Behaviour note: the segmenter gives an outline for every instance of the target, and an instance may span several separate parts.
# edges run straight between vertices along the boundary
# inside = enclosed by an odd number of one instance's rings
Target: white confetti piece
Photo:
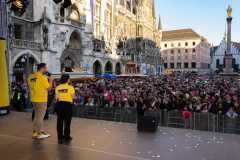
[[[162,157],[160,155],[156,155],[157,159],[158,158]]]
[[[170,152],[173,152],[175,150],[173,149],[169,149]]]

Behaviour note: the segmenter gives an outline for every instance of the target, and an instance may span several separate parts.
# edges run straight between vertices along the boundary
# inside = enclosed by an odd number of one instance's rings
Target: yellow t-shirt
[[[72,104],[73,100],[73,97],[75,93],[75,92],[74,88],[70,85],[66,83],[65,84],[61,84],[56,87],[55,91],[56,97],[58,101],[69,102],[71,102]]]
[[[29,76],[28,81],[28,83],[30,91],[31,102],[42,103],[46,103],[48,100],[48,90],[50,86],[50,85],[47,79],[42,73],[38,72],[35,73]]]

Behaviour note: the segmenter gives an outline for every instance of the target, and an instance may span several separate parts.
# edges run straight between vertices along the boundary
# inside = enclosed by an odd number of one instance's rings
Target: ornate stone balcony
[[[101,52],[102,49],[105,49],[105,41],[97,39],[93,39],[93,50],[97,52]]]
[[[128,62],[132,60],[130,56],[124,55],[123,57],[123,55],[120,57],[122,62],[124,63],[122,64],[127,64]]]
[[[82,54],[81,49],[76,48],[72,48],[70,47],[65,50],[65,51],[69,53],[70,54],[77,55],[81,55]]]
[[[85,27],[86,23],[82,23],[77,21],[71,20],[70,19],[71,25],[76,26],[81,28]]]
[[[41,43],[31,41],[19,39],[12,39],[13,45],[13,47],[18,48],[31,49],[40,50],[41,48]]]

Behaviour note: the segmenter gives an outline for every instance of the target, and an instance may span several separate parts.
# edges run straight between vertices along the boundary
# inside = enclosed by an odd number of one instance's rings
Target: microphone
[[[51,77],[52,74],[50,72],[46,72],[45,74],[46,76]]]

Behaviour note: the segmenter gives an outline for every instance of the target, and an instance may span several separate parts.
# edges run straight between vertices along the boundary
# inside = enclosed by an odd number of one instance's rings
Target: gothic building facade
[[[10,72],[13,76],[13,80],[23,80],[25,75],[27,75],[34,70],[37,63],[43,62],[47,63],[51,72],[55,74],[59,74],[63,71],[91,75],[105,73],[121,74],[128,73],[134,74],[137,73],[151,74],[156,73],[158,65],[160,64],[160,52],[159,48],[161,37],[161,28],[156,26],[156,21],[154,4],[154,0],[70,0],[65,0],[59,3],[55,3],[54,0],[45,0],[41,1],[29,0],[29,4],[27,10],[23,15],[19,16],[9,10],[9,26],[9,48],[8,50],[10,54],[9,63]]]
[[[116,70],[121,70],[122,73],[133,74],[139,73],[146,74],[154,74],[159,73],[160,63],[161,62],[160,57],[161,23],[157,27],[156,21],[154,0],[96,0],[94,8],[94,35],[96,42],[98,42],[95,46],[103,46],[106,54],[110,55],[111,57],[116,58],[120,60],[119,66],[122,68]],[[98,43],[102,43],[105,45],[99,45]]]

